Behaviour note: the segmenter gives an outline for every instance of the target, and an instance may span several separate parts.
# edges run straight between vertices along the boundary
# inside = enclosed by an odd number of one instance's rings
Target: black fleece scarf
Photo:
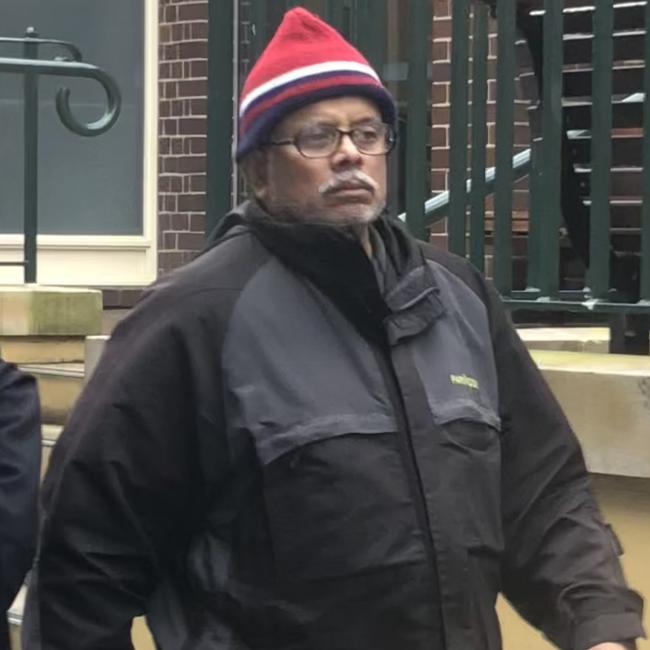
[[[254,232],[264,246],[288,268],[305,277],[333,302],[366,339],[380,345],[394,344],[400,339],[417,334],[432,323],[443,310],[433,276],[416,241],[404,230],[401,224],[383,214],[372,226],[384,244],[386,259],[383,265],[383,295],[380,290],[374,266],[354,233],[327,225],[278,220],[267,214],[257,203],[249,202],[230,214],[215,235],[216,239],[237,224],[244,224]]]

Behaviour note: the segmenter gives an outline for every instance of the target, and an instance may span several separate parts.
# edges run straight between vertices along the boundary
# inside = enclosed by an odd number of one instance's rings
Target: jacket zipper
[[[430,520],[427,510],[420,474],[418,467],[405,405],[394,366],[388,349],[384,348],[376,350],[376,355],[385,378],[389,396],[394,408],[397,422],[397,434],[402,458],[413,499],[416,516],[419,526],[422,531],[427,558],[437,591],[434,595],[437,599],[438,613],[437,617],[440,625],[441,639],[444,643],[444,625],[440,603],[440,583],[437,565],[435,548],[430,526]]]

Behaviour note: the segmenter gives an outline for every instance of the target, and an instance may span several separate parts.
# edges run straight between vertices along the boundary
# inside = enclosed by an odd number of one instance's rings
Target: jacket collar
[[[373,264],[366,254],[357,238],[331,226],[310,224],[306,222],[288,223],[275,220],[256,202],[246,202],[225,217],[210,239],[215,242],[237,226],[245,225],[255,234],[264,246],[286,266],[309,280],[335,304],[363,336],[377,343],[394,345],[401,340],[415,336],[429,327],[444,311],[434,277],[417,242],[405,231],[401,223],[383,214],[373,226],[384,244],[385,259],[382,265],[383,279],[383,293],[380,289]]]

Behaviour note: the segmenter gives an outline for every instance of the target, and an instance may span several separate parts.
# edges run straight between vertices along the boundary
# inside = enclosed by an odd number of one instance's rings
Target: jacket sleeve
[[[200,405],[197,384],[216,393],[204,405],[216,402],[219,394],[208,376],[197,378],[197,364],[211,365],[194,357],[192,343],[201,333],[186,333],[173,319],[185,307],[168,303],[162,310],[139,309],[117,327],[90,382],[83,391],[54,450],[43,488],[43,513],[39,550],[28,594],[23,631],[24,650],[131,650],[131,619],[144,613],[148,598],[173,565],[189,535],[203,496],[196,441],[199,428],[214,426]],[[208,358],[212,351],[207,347],[202,350]]]
[[[0,360],[0,612],[4,613],[10,606],[32,561],[36,543],[37,515],[37,495],[40,476],[40,461],[41,449],[39,401],[35,380],[17,370],[15,366]]]
[[[507,598],[529,622],[541,630],[559,647],[566,650],[585,650],[600,642],[630,640],[643,635],[641,620],[642,600],[626,586],[618,558],[618,544],[610,528],[606,525],[590,491],[588,477],[580,446],[561,409],[509,320],[495,291],[489,289],[503,428],[502,447],[502,502],[506,549],[503,564],[503,589]]]

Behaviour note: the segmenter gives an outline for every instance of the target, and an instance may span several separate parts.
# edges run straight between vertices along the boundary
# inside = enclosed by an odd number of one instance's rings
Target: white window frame
[[[144,99],[142,216],[143,220],[143,234],[135,236],[103,235],[38,235],[37,240],[38,284],[49,285],[82,286],[144,286],[154,280],[157,274],[157,256],[158,222],[157,218],[158,186],[158,35],[159,28],[157,0],[144,0],[145,45],[144,50]],[[0,261],[19,261],[23,259],[23,236],[16,234],[0,234]],[[0,267],[0,284],[23,284],[23,267]]]

